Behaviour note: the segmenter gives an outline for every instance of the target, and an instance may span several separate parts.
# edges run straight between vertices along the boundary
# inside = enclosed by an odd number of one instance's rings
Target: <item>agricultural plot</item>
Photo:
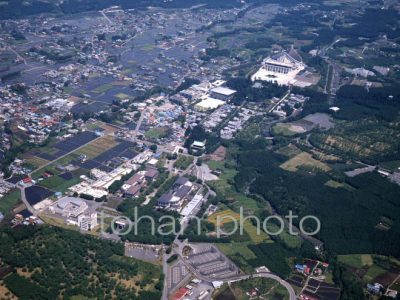
[[[276,152],[278,154],[280,154],[290,158],[295,156],[301,153],[302,151],[294,145],[292,144],[290,144],[286,146],[278,149]]]
[[[339,255],[338,257],[338,261],[352,267],[357,268],[361,268],[365,266],[370,266],[373,264],[373,260],[371,255],[367,254],[355,254],[353,255]]]
[[[27,164],[30,165],[36,169],[39,168],[44,165],[48,163],[49,161],[45,159],[35,156],[30,156],[29,154],[29,157],[24,158]]]
[[[396,260],[396,259],[383,256],[372,255],[368,254],[354,254],[350,255],[338,255],[338,261],[348,267],[351,271],[355,273],[359,276],[363,283],[372,283],[377,282],[381,284],[387,288],[396,284],[396,279],[398,279],[400,275],[400,261]]]
[[[298,171],[300,167],[305,167],[309,168],[314,171],[322,171],[326,172],[331,170],[331,169],[328,165],[317,160],[312,157],[312,155],[306,152],[303,152],[290,159],[281,165],[280,166],[283,170],[294,172]]]
[[[348,184],[344,182],[340,182],[332,180],[328,180],[325,184],[325,185],[336,189],[341,188],[345,189],[349,191],[351,191],[355,189]]]
[[[209,216],[207,220],[217,226],[219,221],[219,225],[226,225],[236,221],[238,226],[238,231],[239,233],[240,219],[240,215],[237,213],[229,209],[222,211],[213,214],[213,215]],[[262,224],[260,224],[260,228],[259,233],[257,228],[251,223],[250,219],[246,219],[243,223],[243,229],[249,236],[253,243],[261,243],[267,241],[270,237],[261,229]]]
[[[326,132],[314,133],[310,136],[310,142],[315,146],[323,151],[343,157],[370,162],[371,164],[382,161],[386,153],[395,153],[399,146],[400,129],[398,120],[389,123],[381,121],[368,119],[360,121],[341,121],[338,126]]]
[[[239,214],[234,212],[231,210],[228,209],[226,210],[215,213],[210,216],[209,216],[207,220],[215,225],[217,225],[218,218],[220,221],[220,223],[221,225],[232,222],[234,221],[232,220],[239,221],[240,216]]]
[[[116,146],[119,143],[113,137],[109,136],[105,136],[98,139],[84,147],[78,150],[76,153],[80,155],[82,154],[87,156],[88,160],[95,157]]]
[[[35,185],[25,189],[26,198],[30,205],[32,205],[32,206],[38,203],[46,198],[51,197],[49,196],[53,195],[53,192],[45,188],[40,186]]]
[[[68,188],[80,182],[80,180],[79,176],[85,174],[89,173],[83,169],[79,169],[72,172],[67,172],[57,175],[55,175],[47,179],[43,180],[39,182],[39,185],[55,192],[65,192],[69,189]]]
[[[48,161],[52,161],[57,159],[74,150],[88,143],[97,138],[96,134],[92,132],[82,132],[82,133],[62,141],[56,143],[50,147],[46,147],[45,150],[36,155],[36,156],[40,158]]]

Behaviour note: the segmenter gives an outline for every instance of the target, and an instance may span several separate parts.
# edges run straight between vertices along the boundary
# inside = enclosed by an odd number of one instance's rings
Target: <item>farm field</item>
[[[306,167],[310,168],[314,171],[329,171],[331,168],[327,165],[313,158],[312,155],[306,152],[303,152],[299,154],[290,159],[284,163],[280,165],[281,168],[287,171],[295,172],[299,170],[299,167]]]
[[[30,156],[26,158],[26,164],[30,165],[36,169],[41,167],[49,162],[48,160],[35,156],[28,155]]]
[[[398,147],[398,142],[400,135],[399,126],[399,121],[397,120],[390,123],[371,119],[366,119],[361,121],[340,121],[337,126],[329,131],[311,134],[310,138],[310,142],[315,146],[323,151],[343,157],[366,161],[372,163],[376,161],[382,162],[381,156],[385,153],[394,153]]]
[[[62,174],[54,175],[51,177],[43,180],[39,182],[39,185],[49,189],[55,192],[62,192],[62,193],[66,192],[68,188],[80,182],[80,176],[86,174],[87,176],[88,172],[82,169],[78,169],[76,170],[71,172],[67,172]]]
[[[105,136],[97,139],[91,143],[82,148],[75,152],[80,155],[82,154],[86,155],[88,159],[94,158],[95,157],[112,148],[118,144],[114,137],[109,136]]]
[[[400,261],[395,259],[384,256],[373,255],[367,254],[354,254],[350,255],[338,255],[338,261],[348,267],[351,271],[355,273],[363,283],[373,283],[377,282],[381,284],[387,288],[392,285],[396,286],[396,281],[400,275]]]
[[[237,213],[229,209],[222,211],[213,214],[206,219],[217,227],[218,221],[218,217],[220,222],[219,225],[225,225],[234,222],[233,220],[237,220],[238,229],[238,233],[240,226],[240,215]],[[252,241],[257,244],[267,241],[270,237],[263,231],[261,223],[260,225],[260,233],[257,232],[257,228],[251,223],[250,219],[246,219],[243,224],[243,229],[249,236]]]

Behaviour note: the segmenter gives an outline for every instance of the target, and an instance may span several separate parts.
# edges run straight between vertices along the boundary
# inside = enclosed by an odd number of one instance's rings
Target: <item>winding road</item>
[[[231,280],[227,280],[227,281],[231,282],[243,280],[251,278],[260,278],[260,277],[272,279],[276,281],[280,284],[285,287],[289,294],[289,299],[292,300],[296,300],[297,298],[296,294],[293,288],[289,283],[282,279],[278,276],[274,274],[265,272],[259,272],[261,273],[257,273],[250,275],[244,275],[236,277]]]

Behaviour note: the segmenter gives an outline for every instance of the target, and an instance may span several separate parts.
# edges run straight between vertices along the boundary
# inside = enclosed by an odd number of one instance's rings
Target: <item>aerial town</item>
[[[287,1],[214,1],[152,1],[144,6],[102,0],[96,7],[91,0],[68,0],[53,4],[30,0],[25,5],[34,11],[25,14],[17,2],[14,11],[10,1],[0,1],[0,234],[0,299],[218,299],[298,299],[305,300],[400,299],[400,204],[396,201],[400,192],[400,90],[399,86],[400,6],[396,1]],[[313,234],[314,222],[302,221],[311,215],[322,225]],[[293,213],[299,220],[286,220]]]

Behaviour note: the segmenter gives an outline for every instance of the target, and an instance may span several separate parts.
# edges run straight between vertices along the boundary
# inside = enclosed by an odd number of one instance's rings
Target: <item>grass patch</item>
[[[14,189],[7,194],[0,198],[0,213],[1,211],[4,215],[11,211],[13,207],[17,204],[20,199],[20,192],[18,189]]]
[[[153,139],[157,139],[164,138],[168,136],[170,132],[168,128],[162,127],[156,127],[148,130],[145,134],[146,138]]]
[[[114,96],[116,97],[120,100],[128,99],[131,97],[127,94],[123,93],[119,93]]]
[[[71,179],[70,180],[66,180],[56,175],[49,178],[39,182],[39,185],[43,187],[47,188],[55,192],[61,192],[63,193],[67,191],[69,187],[79,183],[80,181],[79,177],[75,177],[75,176]]]
[[[288,123],[279,123],[273,127],[273,131],[274,135],[292,136],[299,133],[303,133],[305,132],[304,128],[298,125],[296,125]]]
[[[299,167],[309,167],[314,171],[324,171],[326,172],[331,170],[331,168],[327,165],[326,164],[314,159],[311,154],[310,154],[306,152],[302,152],[284,163],[280,166],[283,170],[294,172],[298,171]]]
[[[112,87],[113,89],[113,85],[110,83],[106,83],[108,84],[104,84],[94,89],[93,88],[93,92],[98,93],[103,93],[111,89]]]
[[[351,267],[357,268],[361,268],[365,266],[372,266],[373,264],[373,259],[371,255],[367,254],[353,254],[351,255],[339,255],[338,257],[338,261]]]
[[[190,156],[186,156],[182,155],[174,162],[174,167],[182,170],[186,170],[193,162],[194,158]]]
[[[228,209],[215,213],[208,217],[207,220],[217,226],[219,217],[220,226],[221,225],[229,224],[234,222],[233,220],[237,221],[237,230],[239,233],[240,223],[239,225],[240,219],[240,215],[237,213],[229,209]],[[249,236],[252,242],[258,244],[267,241],[269,237],[262,229],[260,223],[260,233],[257,232],[257,227],[251,223],[250,219],[246,219],[243,224],[243,229]]]
[[[290,158],[295,156],[301,153],[302,151],[294,145],[292,144],[290,144],[277,150],[276,153],[279,154],[283,155]]]
[[[239,254],[243,256],[246,260],[255,259],[256,257],[255,255],[247,246],[248,243],[232,243],[230,244],[226,243],[216,244],[220,251],[227,256],[233,256],[237,254]]]

